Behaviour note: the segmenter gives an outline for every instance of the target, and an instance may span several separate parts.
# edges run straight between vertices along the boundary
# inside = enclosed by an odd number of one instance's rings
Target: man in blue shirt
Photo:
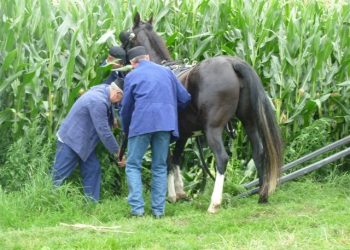
[[[116,82],[115,83],[122,88],[122,83],[119,85],[117,81],[121,82],[124,77],[124,76],[123,72],[117,71],[118,68],[120,68],[126,64],[126,54],[123,48],[122,48],[118,46],[114,46],[109,49],[109,53],[106,59],[100,66],[104,66],[108,64],[112,64],[112,71],[109,75],[103,82],[105,84],[111,84],[112,82]]]
[[[167,185],[167,159],[170,140],[178,138],[179,134],[178,127],[178,107],[185,107],[190,100],[190,95],[172,72],[173,71],[149,61],[149,56],[143,46],[138,46],[128,51],[128,57],[134,69],[126,76],[124,84],[124,95],[122,103],[121,115],[124,132],[128,135],[128,155],[126,165],[126,173],[129,191],[128,201],[131,206],[131,214],[135,216],[143,216],[144,212],[144,202],[142,194],[141,167],[143,157],[149,145],[151,145],[152,157],[152,170],[151,199],[152,213],[157,218],[164,216]]]
[[[120,102],[124,93],[116,84],[112,83],[111,85],[103,84],[95,86],[78,98],[60,127],[57,133],[57,146],[55,160],[53,167],[53,182],[54,186],[58,186],[62,184],[65,179],[69,177],[79,162],[80,166],[85,195],[95,201],[99,201],[100,193],[101,172],[99,162],[96,156],[95,151],[97,144],[101,141],[107,150],[112,154],[117,154],[118,148],[117,142],[111,130],[113,122],[113,111],[112,104]]]

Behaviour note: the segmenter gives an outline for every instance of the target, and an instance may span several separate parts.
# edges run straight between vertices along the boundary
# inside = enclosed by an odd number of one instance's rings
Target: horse
[[[254,69],[243,60],[237,57],[223,55],[205,59],[181,74],[178,78],[190,93],[192,98],[190,103],[186,109],[179,113],[179,125],[180,137],[176,142],[172,155],[172,163],[169,167],[168,180],[168,200],[174,202],[186,196],[180,168],[180,161],[186,142],[195,131],[203,131],[205,135],[208,145],[214,154],[216,162],[216,171],[215,182],[208,211],[210,213],[217,213],[221,207],[225,173],[229,158],[224,146],[222,135],[226,124],[235,116],[242,124],[252,147],[252,156],[257,170],[259,181],[259,203],[267,203],[269,194],[270,196],[277,186],[282,164],[282,141],[272,105],[265,92],[261,81]],[[140,15],[136,13],[133,26],[130,32],[125,31],[121,33],[122,46],[127,50],[133,47],[143,45],[147,50],[151,61],[160,64],[173,61],[163,39],[153,30],[152,17],[147,21],[142,21]]]

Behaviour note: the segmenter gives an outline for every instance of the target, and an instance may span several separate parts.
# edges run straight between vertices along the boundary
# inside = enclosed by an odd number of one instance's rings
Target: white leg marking
[[[176,164],[175,173],[175,190],[177,194],[182,194],[186,193],[184,191],[184,187],[181,171],[179,166],[177,165]]]
[[[174,181],[174,174],[172,170],[168,175],[168,199],[170,202],[175,203],[176,201],[176,195]]]
[[[224,177],[226,176],[219,174],[217,171],[214,188],[211,198],[211,203],[208,209],[208,212],[211,213],[217,213],[219,210],[222,200],[223,187],[224,183]]]
[[[187,195],[184,190],[184,185],[182,177],[182,174],[179,166],[177,165],[176,164],[175,171],[175,188],[176,196],[177,200],[186,199],[188,198]]]

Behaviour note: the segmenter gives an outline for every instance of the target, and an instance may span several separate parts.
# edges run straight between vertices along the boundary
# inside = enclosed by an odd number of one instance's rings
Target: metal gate
[[[279,185],[291,180],[295,179],[306,174],[318,169],[324,166],[329,163],[333,162],[350,154],[350,147],[347,148],[323,159],[291,173],[284,176],[280,177],[279,181]],[[314,158],[324,153],[342,146],[350,142],[350,136],[346,137],[328,145],[317,150],[298,159],[294,161],[289,163],[282,167],[282,173],[298,165]],[[258,193],[259,189],[257,186],[258,184],[258,178],[252,181],[243,185],[247,189],[252,189],[240,195],[240,197],[245,197],[254,194]]]

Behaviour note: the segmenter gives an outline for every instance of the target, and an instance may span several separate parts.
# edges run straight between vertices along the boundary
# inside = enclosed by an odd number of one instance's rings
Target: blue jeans
[[[100,197],[100,192],[101,172],[99,162],[96,156],[95,152],[91,153],[91,154],[86,161],[82,161],[79,156],[69,146],[64,143],[57,141],[56,154],[52,172],[53,184],[56,187],[61,185],[71,174],[76,167],[78,163],[80,163],[82,179],[84,187],[84,191],[85,195],[95,201],[98,201]]]
[[[128,154],[126,166],[126,173],[129,191],[128,200],[131,207],[131,214],[138,215],[144,214],[144,202],[142,192],[141,170],[143,157],[149,145],[151,145],[152,157],[152,162],[151,169],[152,173],[151,196],[152,213],[155,215],[164,215],[167,186],[167,161],[170,139],[170,132],[161,131],[132,137],[128,139]]]

